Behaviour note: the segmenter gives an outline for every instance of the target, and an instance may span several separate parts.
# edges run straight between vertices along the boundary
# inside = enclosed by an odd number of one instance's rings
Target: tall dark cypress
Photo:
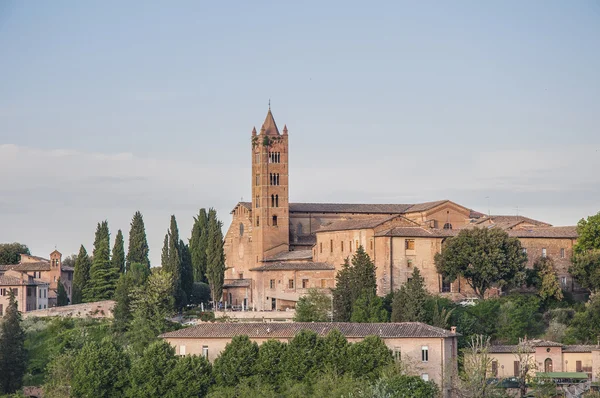
[[[189,247],[191,254],[191,258],[194,276],[194,281],[199,282],[206,282],[206,252],[208,240],[208,218],[206,209],[202,208],[199,212],[198,216],[194,218],[194,223],[190,240]]]
[[[21,316],[18,310],[17,303],[13,292],[10,289],[9,302],[4,317],[0,323],[0,393],[5,394],[10,394],[14,393],[21,388],[23,379],[26,369],[26,353],[24,345],[25,339],[25,334],[21,325]]]
[[[189,303],[190,298],[192,294],[194,279],[192,265],[191,255],[189,247],[181,239],[180,242],[181,264],[181,287],[185,295],[186,302]]]
[[[138,210],[133,217],[129,234],[129,242],[126,265],[127,269],[131,266],[132,263],[138,263],[146,265],[149,270],[150,268],[149,253],[149,248],[146,235],[145,227],[142,215]]]
[[[89,302],[112,299],[119,275],[118,271],[113,268],[110,259],[110,240],[107,220],[98,224],[93,253],[93,259],[90,271],[90,278],[88,286],[84,293],[84,301]]]
[[[119,229],[117,234],[113,248],[112,255],[112,265],[115,270],[120,274],[125,272],[125,261],[124,240],[123,235],[121,230]],[[115,284],[116,287],[116,281]]]
[[[225,258],[223,244],[223,237],[221,228],[222,224],[217,218],[216,210],[210,208],[208,216],[208,243],[206,252],[207,254],[207,269],[206,273],[211,292],[212,299],[214,304],[218,303],[222,298],[225,267]]]
[[[83,302],[84,293],[88,285],[90,275],[91,261],[84,246],[82,244],[81,246],[75,262],[72,290],[72,304],[78,304]]]
[[[181,308],[187,303],[185,299],[185,294],[182,289],[181,279],[182,275],[181,263],[180,242],[178,228],[175,216],[171,215],[170,228],[167,235],[169,237],[164,240],[168,245],[168,249],[166,253],[166,261],[163,266],[164,269],[172,275],[173,285],[173,289],[176,307]],[[163,247],[163,255],[165,253]]]
[[[161,254],[161,267],[165,269],[168,268],[169,252],[169,233],[168,230],[165,236],[163,246]]]

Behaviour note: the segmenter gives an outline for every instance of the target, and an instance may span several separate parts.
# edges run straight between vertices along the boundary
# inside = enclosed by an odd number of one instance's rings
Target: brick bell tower
[[[254,127],[252,134],[252,213],[253,221],[252,236],[256,257],[256,263],[260,263],[264,259],[276,254],[289,251],[289,212],[288,147],[288,131],[285,125],[281,135],[278,129],[269,106],[268,112],[259,134]]]

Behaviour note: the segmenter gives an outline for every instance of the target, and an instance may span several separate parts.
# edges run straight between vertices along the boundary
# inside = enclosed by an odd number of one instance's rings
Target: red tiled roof
[[[229,338],[239,335],[246,335],[250,337],[273,338],[292,338],[302,330],[311,330],[324,337],[332,330],[337,329],[348,338],[359,338],[374,335],[384,338],[442,338],[460,336],[447,330],[417,322],[391,323],[330,323],[316,322],[314,323],[205,323],[171,332],[161,334],[161,338]]]
[[[336,268],[334,266],[326,263],[306,262],[273,262],[275,263],[270,263],[254,268],[249,269],[252,271],[263,271],[286,270],[333,270]]]
[[[442,237],[447,237],[456,236],[459,232],[459,230],[437,229],[432,229],[420,227],[397,227],[384,231],[375,234],[376,237],[386,236],[391,237],[427,237],[431,238]]]
[[[583,353],[590,352],[594,350],[600,350],[600,346],[598,345],[565,345],[562,350],[563,352],[572,353]]]
[[[373,228],[393,219],[400,215],[387,215],[385,216],[374,216],[367,218],[361,218],[342,220],[333,222],[328,225],[324,225],[317,230],[316,233],[322,232],[333,231],[349,230],[362,229],[368,229]]]
[[[574,239],[578,238],[577,230],[577,226],[566,226],[564,227],[543,227],[528,229],[520,229],[506,230],[510,237],[527,238],[539,238]]]
[[[50,271],[51,267],[50,263],[42,262],[32,262],[30,263],[13,264],[5,265],[0,265],[0,271],[5,271],[10,269],[18,271],[25,271],[23,272],[32,271]]]
[[[48,283],[46,282],[34,280],[30,281],[27,281],[27,279],[24,281],[17,277],[1,274],[0,277],[0,286],[18,286],[29,285],[27,286],[36,285],[48,285]]]
[[[476,224],[483,223],[490,220],[498,224],[511,224],[515,225],[520,223],[525,222],[538,226],[550,226],[552,225],[541,221],[521,216],[503,215],[492,215],[490,216],[479,219]]]
[[[283,252],[278,254],[270,257],[263,261],[269,262],[284,261],[297,260],[308,259],[312,259],[313,253],[312,255],[312,250],[298,250],[294,251]]]

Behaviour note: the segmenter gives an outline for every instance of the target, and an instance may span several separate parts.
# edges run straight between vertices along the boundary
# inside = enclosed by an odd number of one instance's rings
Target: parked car
[[[477,301],[480,300],[476,297],[472,297],[470,298],[466,298],[459,302],[458,304],[464,306],[472,306],[476,305]]]

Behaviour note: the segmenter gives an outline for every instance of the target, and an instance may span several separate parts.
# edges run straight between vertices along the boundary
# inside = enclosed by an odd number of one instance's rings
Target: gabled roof
[[[318,262],[274,262],[272,263],[268,263],[259,267],[251,268],[250,271],[264,271],[287,270],[335,270],[334,266],[330,264]]]
[[[362,338],[370,335],[374,335],[384,338],[443,338],[460,336],[460,334],[436,327],[417,322],[391,323],[335,323],[316,322],[312,323],[204,323],[175,331],[162,334],[161,338],[231,338],[238,335],[246,335],[252,338],[292,338],[302,330],[311,330],[321,336],[325,336],[331,331],[337,329],[347,338]]]
[[[366,218],[359,218],[336,221],[331,223],[332,224],[325,225],[319,228],[316,233],[322,232],[333,231],[349,230],[362,229],[367,229],[374,228],[388,221],[390,221],[397,217],[401,217],[398,215],[392,215],[390,216],[374,216]]]
[[[512,237],[525,238],[544,238],[567,239],[578,239],[577,226],[565,226],[563,227],[545,227],[526,229],[515,229],[507,230],[508,235]]]
[[[288,261],[293,260],[297,260],[312,259],[313,254],[311,249],[307,250],[301,250],[291,251],[279,253],[266,259],[263,261],[269,262]]]
[[[290,212],[311,213],[356,213],[379,214],[399,214],[403,213],[413,205],[409,204],[355,204],[333,203],[290,203]]]
[[[20,278],[9,275],[1,274],[0,277],[0,286],[22,286],[27,285],[25,286],[38,285],[48,285],[48,282],[41,281],[37,280],[33,280],[29,281],[26,277],[25,281]]]
[[[261,129],[261,134],[272,135],[279,135],[279,132],[273,116],[270,107],[267,114],[267,115]]]
[[[233,214],[238,207],[240,206],[244,207],[248,210],[252,210],[252,203],[250,202],[238,202],[235,206],[230,213],[231,214]]]
[[[12,270],[25,272],[30,271],[50,271],[51,267],[49,263],[43,262],[33,262],[29,263],[14,264],[4,265],[0,265],[0,271]]]
[[[497,224],[501,224],[509,228],[513,226],[524,222],[538,226],[546,226],[550,227],[552,225],[547,223],[529,218],[521,216],[503,215],[490,215],[492,216],[480,218],[475,224],[479,224],[491,221],[492,223]]]
[[[375,234],[376,237],[380,237],[384,236],[389,237],[428,237],[432,238],[441,237],[439,238],[446,237],[456,236],[459,232],[459,230],[438,229],[434,229],[426,228],[416,226],[414,227],[397,227],[384,231]]]

